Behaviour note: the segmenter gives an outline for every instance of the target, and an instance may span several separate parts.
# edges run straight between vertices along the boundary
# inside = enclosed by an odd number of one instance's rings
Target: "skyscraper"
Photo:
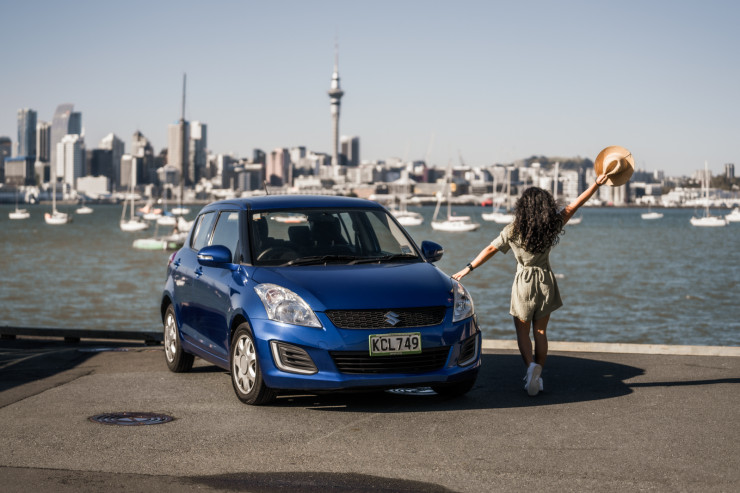
[[[191,185],[191,179],[188,173],[190,168],[189,163],[189,139],[190,131],[188,122],[181,119],[179,122],[168,125],[168,164],[174,166],[178,171],[185,185]]]
[[[189,123],[185,119],[186,83],[186,74],[183,74],[182,110],[181,117],[178,123],[168,125],[168,164],[177,168],[180,173],[181,179],[181,196],[183,195],[183,186],[192,184],[193,176],[189,175],[190,168],[189,157],[189,147],[190,132]]]
[[[85,153],[84,142],[82,138],[79,134],[68,134],[63,137],[61,141],[57,146],[57,156],[58,164],[62,167],[63,171],[61,175],[63,178],[63,183],[67,184],[71,188],[76,188],[76,180],[83,175],[85,160]]]
[[[125,153],[125,143],[113,133],[110,133],[100,140],[99,147],[101,149],[111,151],[110,169],[103,168],[98,170],[99,173],[109,178],[113,191],[122,183],[121,161],[122,157]]]
[[[57,158],[57,146],[65,135],[70,134],[82,134],[81,114],[72,112],[74,108],[73,104],[66,103],[60,104],[57,108],[52,122],[50,147],[51,151],[51,157],[50,161],[53,171],[52,176],[62,177],[64,172],[63,166],[60,165]]]
[[[12,153],[12,142],[10,138],[4,136],[0,136],[0,183],[5,183],[5,159],[11,157]]]
[[[36,151],[36,138],[37,112],[31,109],[26,108],[24,109],[19,109],[17,114],[18,130],[18,139],[16,143],[16,156],[31,158],[35,161]]]
[[[207,160],[207,124],[196,121],[190,122],[189,164],[190,166],[189,173],[194,182],[198,182],[202,177],[206,176]]]
[[[347,166],[357,167],[360,163],[360,139],[356,136],[342,136],[341,141],[341,153],[344,158],[345,164]]]
[[[330,108],[332,119],[332,165],[335,177],[339,172],[339,123],[341,99],[344,93],[340,87],[340,80],[338,72],[338,46],[335,46],[335,60],[330,89],[328,93],[330,97]]]

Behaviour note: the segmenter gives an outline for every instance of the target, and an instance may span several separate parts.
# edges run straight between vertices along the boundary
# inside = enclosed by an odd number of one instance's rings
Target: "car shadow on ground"
[[[525,368],[519,354],[484,354],[479,375],[474,388],[462,397],[448,398],[435,394],[431,389],[422,387],[380,392],[332,393],[314,395],[296,394],[283,394],[275,402],[274,406],[299,407],[330,411],[406,412],[424,410],[428,411],[503,408],[552,405],[614,398],[627,395],[633,392],[628,380],[644,374],[644,369],[622,364],[579,357],[552,355],[548,357],[547,365],[543,373],[544,391],[531,398],[524,389]]]

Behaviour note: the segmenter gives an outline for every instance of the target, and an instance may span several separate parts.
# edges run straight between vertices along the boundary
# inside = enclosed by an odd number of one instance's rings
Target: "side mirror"
[[[442,257],[444,253],[444,248],[440,245],[434,242],[430,241],[423,241],[421,245],[422,254],[429,262],[433,263],[439,261]]]
[[[228,248],[222,245],[212,245],[202,248],[197,254],[197,259],[199,264],[205,266],[220,267],[233,263],[233,258],[232,254]]]

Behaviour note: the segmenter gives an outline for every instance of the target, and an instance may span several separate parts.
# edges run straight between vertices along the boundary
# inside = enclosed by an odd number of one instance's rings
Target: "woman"
[[[514,319],[519,350],[527,368],[525,388],[531,397],[543,390],[541,374],[547,355],[548,346],[546,332],[551,312],[563,305],[561,300],[556,280],[549,263],[549,252],[558,241],[564,226],[580,207],[589,200],[599,187],[607,181],[608,174],[600,174],[594,183],[572,203],[560,211],[554,197],[545,190],[534,187],[526,189],[515,205],[515,218],[490,245],[485,248],[462,270],[452,276],[454,280],[459,280],[487,261],[498,251],[505,254],[512,248],[518,265],[512,288],[510,312]],[[534,334],[535,352],[533,357],[530,336],[530,324]]]

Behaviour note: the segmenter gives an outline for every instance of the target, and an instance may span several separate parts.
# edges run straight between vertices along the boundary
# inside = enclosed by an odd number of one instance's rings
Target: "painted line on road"
[[[548,351],[581,352],[610,353],[647,354],[707,356],[721,356],[740,357],[740,347],[728,346],[700,346],[645,344],[613,343],[578,342],[548,341]],[[518,350],[516,340],[483,339],[483,349],[509,349]]]

